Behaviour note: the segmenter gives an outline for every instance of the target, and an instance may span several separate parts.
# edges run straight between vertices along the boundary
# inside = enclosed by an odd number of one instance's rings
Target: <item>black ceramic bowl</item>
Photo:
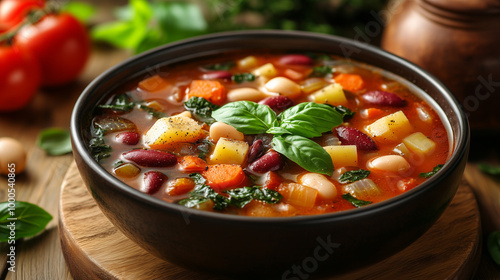
[[[298,279],[318,273],[336,274],[381,260],[405,248],[425,232],[439,217],[455,194],[464,169],[468,154],[469,134],[468,122],[455,98],[440,82],[418,67],[402,59],[374,47],[354,41],[332,36],[300,32],[268,31],[249,31],[216,34],[183,41],[167,45],[128,59],[99,76],[86,88],[75,106],[71,121],[71,128],[74,154],[78,168],[93,198],[110,221],[128,237],[148,251],[161,258],[187,268],[220,274],[239,275],[275,276],[285,279]],[[430,103],[440,115],[448,131],[452,153],[448,161],[439,173],[421,185],[392,199],[358,209],[343,212],[310,216],[279,218],[264,218],[240,216],[201,211],[165,202],[129,187],[111,175],[94,160],[88,149],[92,113],[96,105],[104,100],[114,89],[135,78],[142,77],[157,67],[211,55],[244,50],[253,50],[257,52],[261,49],[286,52],[322,52],[346,57],[386,70],[404,78],[420,88],[420,95]]]

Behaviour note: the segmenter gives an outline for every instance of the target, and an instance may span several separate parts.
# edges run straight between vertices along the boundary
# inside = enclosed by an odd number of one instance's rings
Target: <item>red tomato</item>
[[[31,100],[32,96],[36,93],[41,81],[41,71],[38,61],[33,54],[16,46],[0,46],[0,111],[11,111],[19,109],[23,107]]]
[[[4,30],[10,29],[23,21],[23,20],[30,10],[43,8],[45,4],[43,0],[0,0],[0,24]]]
[[[15,38],[15,44],[23,47],[33,52],[40,62],[42,70],[42,85],[49,86],[56,86],[64,84],[74,80],[80,73],[83,69],[88,59],[90,52],[90,39],[86,28],[72,15],[66,13],[62,13],[57,15],[48,15],[34,25],[27,26],[21,29]]]

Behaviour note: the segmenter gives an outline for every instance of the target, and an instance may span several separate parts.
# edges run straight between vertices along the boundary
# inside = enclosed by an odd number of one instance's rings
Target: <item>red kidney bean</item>
[[[379,90],[374,90],[369,92],[362,95],[362,99],[364,99],[367,103],[375,105],[387,106],[394,107],[402,107],[406,105],[407,104],[406,100],[403,99],[397,95],[393,93],[388,92]]]
[[[214,71],[206,73],[202,75],[202,79],[209,80],[221,79],[225,79],[226,80],[231,79],[232,75],[230,72],[222,70],[217,70],[219,71]]]
[[[353,127],[337,127],[336,130],[338,134],[340,140],[343,145],[356,145],[358,149],[363,150],[377,150],[378,148],[374,141],[366,134]]]
[[[153,194],[158,191],[161,187],[168,179],[168,177],[164,174],[158,171],[149,171],[144,174],[143,183],[143,187],[142,191],[143,191],[148,194]]]
[[[279,113],[293,106],[293,101],[289,98],[288,97],[279,95],[280,96],[274,96],[268,97],[260,101],[259,104],[267,105],[268,106],[278,114]]]
[[[255,141],[254,142],[250,148],[249,151],[248,155],[247,160],[249,163],[253,162],[262,155],[263,151],[263,146],[264,148],[263,141],[259,139]]]
[[[285,55],[280,58],[279,62],[280,64],[291,65],[311,65],[313,62],[311,58],[305,55],[295,54],[291,54],[289,55]]]
[[[126,159],[131,161],[141,166],[150,167],[169,167],[175,165],[177,162],[177,158],[171,153],[154,150],[138,149],[124,153],[122,156]]]
[[[139,142],[140,138],[140,134],[135,132],[122,132],[118,134],[117,134],[115,138],[119,143],[122,143],[128,145],[135,145]]]
[[[280,154],[274,150],[270,150],[261,157],[249,165],[250,170],[251,170],[258,173],[265,173],[269,171],[275,171],[279,170],[284,167],[284,162]]]

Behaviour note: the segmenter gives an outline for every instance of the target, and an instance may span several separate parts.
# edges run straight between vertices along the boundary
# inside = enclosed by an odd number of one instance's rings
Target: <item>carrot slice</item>
[[[343,88],[344,89],[350,91],[358,91],[364,88],[364,82],[361,76],[356,74],[340,74],[334,78],[335,82],[340,84]]]
[[[188,94],[188,98],[195,96],[204,98],[212,103],[217,105],[221,105],[225,102],[226,98],[226,90],[224,86],[218,81],[210,80],[194,80],[190,83]]]
[[[207,184],[215,190],[220,191],[239,187],[245,180],[246,176],[241,166],[237,165],[227,164],[217,164],[215,165],[208,165],[207,170],[201,173],[203,177],[207,180]]]
[[[205,170],[207,166],[207,163],[202,159],[196,156],[184,156],[179,163],[180,167],[183,171],[192,172],[200,172]]]
[[[150,92],[153,92],[158,91],[166,87],[167,86],[167,82],[162,78],[158,75],[155,75],[151,77],[146,79],[139,82],[139,87]]]
[[[376,108],[367,108],[366,111],[366,118],[369,119],[373,119],[378,118],[382,115],[384,111],[380,109]]]
[[[172,196],[181,195],[186,193],[190,191],[195,187],[195,183],[193,179],[189,178],[178,178],[169,182],[167,185],[166,190],[165,190],[167,194]]]

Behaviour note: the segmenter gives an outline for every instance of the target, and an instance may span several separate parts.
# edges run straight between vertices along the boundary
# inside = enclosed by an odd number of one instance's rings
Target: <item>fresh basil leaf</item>
[[[43,209],[36,205],[27,202],[17,201],[13,203],[5,202],[0,203],[0,242],[8,242],[12,229],[14,229],[16,240],[22,238],[33,236],[42,231],[52,219],[51,215]]]
[[[170,42],[206,33],[208,26],[207,22],[206,22],[202,11],[199,5],[186,1],[158,1],[151,4],[154,11],[154,17],[158,23],[160,30],[164,34],[166,40],[162,43]]]
[[[342,123],[342,117],[338,112],[328,105],[311,102],[303,102],[305,103],[300,103],[282,112],[278,117],[280,127],[285,129],[293,134],[309,138],[321,136],[324,132],[330,131],[335,127]]]
[[[275,134],[275,135],[286,134],[292,134],[292,133],[284,128],[280,127],[272,127],[266,131],[266,133]]]
[[[212,112],[220,108],[220,106],[214,104],[201,97],[191,97],[188,101],[184,102],[184,107],[193,114],[195,118],[199,120],[208,124],[211,124],[215,122],[215,120],[212,116]]]
[[[218,71],[221,70],[228,70],[235,66],[237,64],[233,61],[227,61],[229,62],[210,64],[204,65],[202,68],[206,70]]]
[[[497,166],[485,163],[479,163],[477,166],[479,170],[485,173],[492,175],[500,175],[500,166]]]
[[[353,112],[348,108],[341,105],[337,106],[332,107],[337,111],[337,112],[341,114],[343,120],[345,121],[351,119],[355,114],[355,112]]]
[[[263,105],[248,101],[238,101],[226,104],[212,113],[212,117],[219,121],[230,125],[234,127],[239,131],[245,134],[257,134],[264,133],[276,124],[276,114],[269,106]]]
[[[77,1],[67,1],[69,2],[65,2],[62,8],[62,11],[67,12],[71,14],[77,18],[79,20],[83,22],[87,22],[95,13],[96,9],[95,6],[92,5],[88,3]]]
[[[282,198],[281,194],[276,191],[255,186],[253,187],[245,187],[229,190],[225,192],[230,196],[229,202],[233,205],[239,208],[242,208],[249,203],[254,199],[263,201],[267,203],[274,204],[279,202]]]
[[[55,156],[66,154],[72,152],[71,139],[70,132],[66,130],[58,128],[49,128],[42,131],[38,136],[37,141],[37,145],[42,149],[47,152],[47,154]]]
[[[143,104],[140,104],[139,107],[142,110],[146,112],[153,117],[157,119],[159,119],[167,116],[167,114],[165,112],[159,111],[153,108],[147,106]]]
[[[360,200],[354,197],[349,193],[345,193],[347,194],[343,194],[342,197],[344,199],[351,203],[352,205],[358,208],[372,203],[373,202],[369,201]]]
[[[354,170],[348,171],[342,174],[339,179],[338,181],[343,184],[355,182],[363,179],[367,177],[370,173],[370,171],[361,169],[357,170]]]
[[[315,142],[299,135],[275,135],[272,140],[272,146],[275,150],[302,167],[308,171],[327,175],[331,176],[333,172],[333,163],[331,157],[325,150],[325,149]]]
[[[487,240],[487,247],[491,257],[497,265],[500,265],[500,231],[495,231],[491,233],[490,233]]]
[[[420,177],[429,178],[437,173],[444,165],[443,164],[439,164],[435,167],[434,167],[432,171],[424,173],[420,173],[419,175]]]
[[[318,66],[314,67],[312,73],[309,75],[312,77],[324,77],[332,73],[332,67],[325,65],[323,66]]]
[[[251,73],[239,73],[241,74],[236,74],[232,76],[232,81],[234,81],[236,83],[250,82],[255,80],[255,75]]]
[[[120,94],[115,96],[114,96],[110,104],[106,104],[98,105],[99,108],[116,110],[119,111],[123,111],[127,112],[132,110],[135,106],[136,105],[132,98],[126,94]]]

